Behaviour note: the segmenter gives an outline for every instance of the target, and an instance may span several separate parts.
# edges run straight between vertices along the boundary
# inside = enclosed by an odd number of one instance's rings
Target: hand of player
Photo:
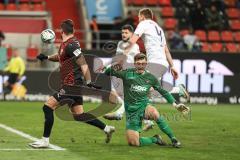
[[[186,104],[180,104],[182,103],[178,104],[174,107],[177,109],[177,110],[184,114],[188,114],[190,112],[190,108],[186,106],[184,105]]]
[[[118,71],[122,70],[122,64],[116,64],[112,66],[112,68],[113,70]]]
[[[177,70],[175,68],[171,67],[170,70],[172,75],[175,80],[177,79],[179,75],[178,74]]]
[[[97,69],[95,71],[96,73],[100,73],[104,72],[105,66],[103,65],[101,66]]]
[[[41,61],[47,60],[48,58],[49,57],[43,54],[41,52],[36,58],[40,60]]]
[[[87,84],[88,87],[97,89],[101,89],[102,87],[97,85],[93,82],[91,82]]]

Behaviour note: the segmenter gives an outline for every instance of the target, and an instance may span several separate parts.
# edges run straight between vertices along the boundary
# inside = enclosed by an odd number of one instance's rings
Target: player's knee
[[[152,116],[155,121],[159,118],[159,114],[157,110],[156,109],[152,112]]]
[[[135,139],[129,139],[128,141],[128,145],[131,146],[139,146],[140,145],[139,140]]]
[[[128,135],[128,145],[131,146],[139,146],[140,145],[139,141],[139,137],[134,135]]]
[[[58,102],[54,97],[50,97],[45,103],[45,105],[54,110],[58,104]]]

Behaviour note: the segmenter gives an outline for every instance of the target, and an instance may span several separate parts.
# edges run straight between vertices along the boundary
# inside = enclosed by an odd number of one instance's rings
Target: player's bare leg
[[[84,113],[84,110],[82,105],[76,105],[71,108],[71,109],[73,116],[76,121],[79,121],[84,122],[88,124],[96,127],[102,130],[106,135],[106,137],[105,142],[108,143],[111,141],[112,135],[115,131],[115,127],[113,126],[109,126],[104,123],[98,119],[98,118],[93,115],[89,113]]]
[[[49,139],[51,132],[54,121],[54,115],[53,113],[56,108],[58,105],[58,101],[52,96],[51,96],[44,105],[43,107],[44,117],[45,115],[44,129],[43,138],[38,141],[29,144],[29,145],[34,148],[45,148],[49,147]]]
[[[172,129],[170,128],[162,116],[159,115],[159,113],[156,108],[150,105],[148,105],[145,110],[145,118],[150,119],[155,121],[160,129],[169,137],[172,142],[173,147],[179,148],[181,145],[182,144],[178,141],[173,133]]]
[[[111,103],[115,103],[115,104],[119,103],[121,104],[120,108],[117,109],[119,110],[114,111],[116,112],[106,114],[103,116],[105,119],[112,120],[121,120],[125,111],[124,105],[124,101],[123,100],[116,92],[117,91],[111,91],[109,98],[109,99]]]

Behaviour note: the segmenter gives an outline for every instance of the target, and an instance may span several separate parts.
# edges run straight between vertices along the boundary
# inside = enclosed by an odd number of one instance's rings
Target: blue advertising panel
[[[121,0],[85,0],[85,3],[87,11],[87,15],[89,20],[91,19],[92,15],[96,15],[99,23],[113,23],[113,20],[115,17],[122,16],[122,5]]]

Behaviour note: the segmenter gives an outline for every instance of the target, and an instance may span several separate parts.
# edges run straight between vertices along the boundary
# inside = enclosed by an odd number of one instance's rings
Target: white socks
[[[49,143],[49,137],[42,137],[42,138],[45,142]]]
[[[114,112],[119,116],[123,116],[124,112],[125,112],[124,103],[123,99],[119,96],[117,96],[117,98],[119,102],[120,104],[121,102],[121,107],[116,111]]]

